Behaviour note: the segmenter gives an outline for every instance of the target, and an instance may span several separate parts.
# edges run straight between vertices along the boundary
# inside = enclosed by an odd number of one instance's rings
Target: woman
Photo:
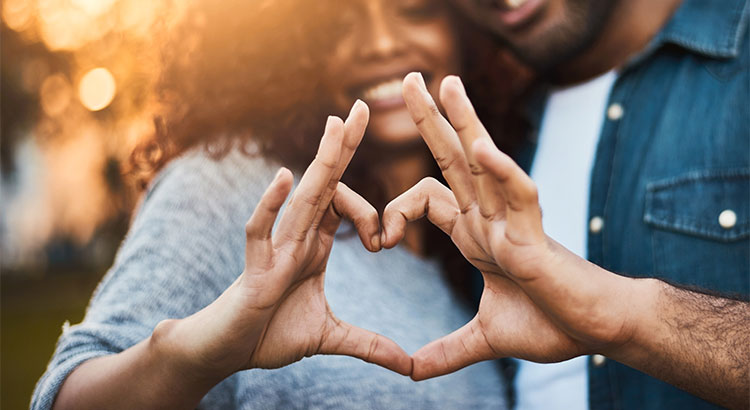
[[[362,0],[336,4],[330,2],[222,3],[222,7],[197,8],[184,28],[184,48],[173,48],[163,87],[167,110],[149,149],[141,152],[153,169],[164,168],[151,184],[115,264],[97,289],[83,323],[65,330],[49,367],[37,386],[31,408],[343,408],[501,408],[505,405],[503,381],[492,363],[482,363],[439,379],[416,383],[391,371],[344,356],[302,358],[321,353],[355,356],[408,376],[412,362],[406,353],[460,326],[471,317],[441,274],[447,263],[420,257],[440,249],[420,227],[406,235],[407,246],[372,254],[380,248],[377,213],[356,191],[378,207],[432,172],[432,162],[399,94],[399,81],[408,71],[424,71],[431,91],[436,92],[441,77],[462,70],[457,28],[444,4],[433,1]],[[279,209],[292,188],[292,177],[288,170],[277,171],[279,162],[301,172],[315,155],[283,211]],[[319,120],[325,112],[345,113],[357,97],[370,104],[355,103],[345,122],[330,116],[319,141]],[[344,178],[355,190],[337,184],[364,133],[369,118],[370,129]],[[336,233],[342,217],[353,220],[360,237]],[[241,227],[252,213],[244,236]],[[270,233],[279,213],[277,230]]]

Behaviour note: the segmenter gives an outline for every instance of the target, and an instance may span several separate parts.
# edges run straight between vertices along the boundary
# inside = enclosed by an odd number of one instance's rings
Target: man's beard
[[[528,44],[520,44],[505,40],[505,42],[518,58],[542,75],[554,72],[559,65],[564,64],[588,49],[596,41],[611,17],[612,11],[620,0],[568,0],[566,4],[566,14],[562,21],[529,39]]]

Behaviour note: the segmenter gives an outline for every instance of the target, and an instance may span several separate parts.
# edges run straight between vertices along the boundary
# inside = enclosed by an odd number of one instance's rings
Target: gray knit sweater
[[[157,323],[163,319],[185,317],[211,303],[242,272],[244,265],[244,225],[278,167],[262,159],[254,159],[235,151],[218,161],[209,158],[201,151],[194,151],[172,162],[159,176],[147,194],[113,265],[94,293],[83,323],[64,328],[54,354],[32,397],[32,410],[49,409],[67,375],[85,360],[122,351],[148,337]],[[340,408],[375,409],[446,409],[505,408],[503,381],[494,363],[480,363],[450,375],[418,383],[379,367],[353,358],[334,356],[315,356],[278,370],[252,370],[236,373],[212,389],[203,399],[199,408],[240,409],[317,409]],[[342,319],[390,337],[410,353],[431,340],[455,330],[471,318],[471,314],[461,307],[444,280],[437,262],[418,258],[402,248],[372,254],[364,249],[356,235],[341,235],[334,244],[327,271],[326,294],[332,310]]]

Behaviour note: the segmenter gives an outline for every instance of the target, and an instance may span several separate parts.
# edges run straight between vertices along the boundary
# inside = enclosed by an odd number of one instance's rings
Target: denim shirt
[[[748,0],[684,0],[683,4],[645,50],[622,69],[611,93],[592,172],[589,208],[588,259],[605,269],[632,277],[656,277],[674,283],[734,294],[747,299],[750,293],[750,147],[750,84],[747,22]],[[592,357],[589,361],[589,404],[591,409],[708,409],[716,406],[622,364],[602,357]],[[531,159],[536,143],[530,141],[526,158]],[[518,160],[528,171],[531,161]]]

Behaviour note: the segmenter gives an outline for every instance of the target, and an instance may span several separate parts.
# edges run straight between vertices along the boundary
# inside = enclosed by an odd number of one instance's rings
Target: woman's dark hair
[[[217,158],[236,148],[275,159],[295,170],[304,170],[314,156],[328,114],[342,115],[328,98],[320,73],[337,38],[346,34],[347,23],[338,19],[353,2],[349,0],[225,0],[221,2],[197,2],[188,12],[163,50],[164,65],[158,88],[162,110],[154,119],[155,131],[131,155],[131,172],[144,188],[156,172],[172,159],[190,149],[201,145]],[[517,148],[526,127],[519,117],[512,114],[515,101],[524,91],[529,75],[486,35],[477,31],[454,12],[461,40],[463,80],[480,117],[500,148],[512,154]],[[372,165],[384,158],[366,136],[342,180],[363,195],[381,212],[386,203],[381,181]],[[465,294],[468,265],[446,235],[425,235],[427,253],[440,256],[453,284]],[[432,176],[441,177],[436,166]]]

